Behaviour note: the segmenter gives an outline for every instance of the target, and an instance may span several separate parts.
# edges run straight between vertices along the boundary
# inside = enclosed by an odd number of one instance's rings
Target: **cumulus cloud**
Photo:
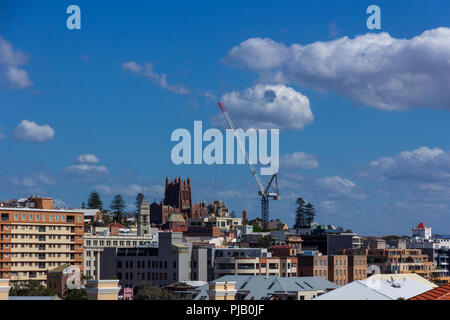
[[[227,109],[231,112],[239,127],[246,128],[270,128],[300,130],[313,121],[314,117],[310,108],[310,103],[308,98],[300,93],[289,87],[282,85],[265,85],[259,84],[242,91],[234,91],[224,94],[221,98]],[[212,119],[214,125],[222,126],[224,122],[223,117],[220,113]]]
[[[19,68],[19,66],[26,64],[28,61],[29,57],[25,54],[17,50],[15,50],[11,43],[7,41],[7,40],[0,36],[0,70],[4,77],[9,83],[13,87],[21,89],[28,87],[32,85],[32,83],[28,74],[25,70]]]
[[[295,44],[288,46],[266,38],[251,38],[231,49],[224,61],[232,65],[241,65],[259,73],[262,79],[276,83],[294,83],[304,87],[310,87],[320,91],[332,91],[351,99],[357,103],[385,110],[403,110],[420,107],[450,109],[450,91],[448,87],[450,80],[450,28],[440,28],[426,31],[411,39],[400,39],[392,37],[387,33],[370,33],[353,38],[345,37],[325,42],[315,42],[307,45]]]
[[[83,164],[87,163],[94,164],[99,162],[99,160],[95,155],[91,154],[84,154],[79,156],[78,155],[77,162],[79,164]]]
[[[286,154],[281,157],[280,162],[280,166],[284,169],[311,169],[318,168],[319,164],[315,156],[313,155],[302,152],[295,152],[291,154]]]
[[[122,64],[122,69],[125,71],[130,72],[137,75],[149,78],[155,83],[161,87],[170,91],[177,94],[188,94],[189,90],[185,87],[181,85],[170,85],[167,80],[167,75],[163,73],[164,74],[158,74],[154,72],[153,63],[149,62],[143,65],[140,65],[134,61],[129,61],[131,62],[126,62]]]
[[[39,125],[33,121],[23,120],[14,130],[14,139],[18,141],[39,142],[43,142],[51,139],[55,136],[55,130],[48,125]]]
[[[393,157],[383,157],[371,162],[366,166],[361,168],[357,168],[357,172],[360,176],[373,178],[377,180],[398,180],[405,181],[432,182],[447,181],[450,177],[450,153],[439,148],[432,148],[426,146],[410,151],[403,151]]]
[[[364,199],[365,195],[361,193],[359,189],[357,188],[356,184],[348,179],[337,176],[328,176],[323,178],[317,179],[315,182],[316,186],[325,192],[331,195],[339,196],[341,195],[345,195],[351,198],[360,199]]]
[[[322,201],[353,200],[361,200],[366,198],[366,196],[358,185],[349,179],[338,176],[329,176],[318,178],[291,173],[291,174],[280,176],[279,181],[280,190],[283,190],[283,198],[287,198],[296,199],[299,195],[299,190],[304,197],[308,197],[312,199],[319,199]]]

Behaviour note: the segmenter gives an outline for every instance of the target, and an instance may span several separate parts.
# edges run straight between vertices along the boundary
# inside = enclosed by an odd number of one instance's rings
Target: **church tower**
[[[143,195],[139,206],[138,215],[138,236],[150,235],[150,207],[144,195]]]

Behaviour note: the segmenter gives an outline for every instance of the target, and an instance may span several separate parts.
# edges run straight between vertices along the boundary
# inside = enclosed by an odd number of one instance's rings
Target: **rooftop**
[[[432,289],[421,294],[415,296],[409,299],[410,300],[450,300],[450,284],[445,284],[445,285]]]
[[[302,291],[326,291],[340,287],[335,284],[320,277],[292,277],[262,276],[226,275],[214,281],[215,282],[234,282],[236,283],[235,287],[238,294],[247,294],[244,300],[266,300],[275,294],[287,294],[285,293],[295,294]],[[207,284],[199,288],[200,292],[193,300],[208,300],[209,298],[207,291],[209,289],[209,285]]]

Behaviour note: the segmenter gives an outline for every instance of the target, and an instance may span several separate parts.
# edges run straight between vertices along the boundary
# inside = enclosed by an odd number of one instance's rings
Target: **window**
[[[38,222],[39,218],[39,214],[35,214],[35,220],[37,220]]]
[[[29,216],[29,220],[33,220],[33,214],[30,213]]]
[[[19,215],[17,214],[18,213],[14,214],[14,220],[18,220],[19,219]]]
[[[49,216],[49,221],[52,221],[53,220],[53,216],[51,213]]]

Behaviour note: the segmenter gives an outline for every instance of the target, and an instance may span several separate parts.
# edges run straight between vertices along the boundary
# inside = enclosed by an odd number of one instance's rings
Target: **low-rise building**
[[[113,248],[105,248],[100,257],[101,260],[100,279],[118,279],[121,286],[126,287],[134,287],[138,284],[142,283],[146,283],[157,286],[166,286],[176,282],[190,280],[196,280],[207,281],[208,263],[207,259],[208,253],[206,248],[202,246],[196,246],[182,238],[182,233],[174,232],[159,232],[158,247]]]
[[[234,300],[310,300],[322,294],[339,287],[335,284],[319,277],[286,277],[249,275],[250,276],[229,275],[217,279],[214,283],[224,284],[227,283],[234,283]],[[193,300],[212,300],[208,291],[211,285],[207,284],[197,289],[198,293]]]
[[[99,274],[101,267],[101,261],[100,256],[105,248],[131,248],[139,246],[156,245],[153,235],[156,231],[154,229],[150,235],[139,236],[135,234],[127,233],[121,233],[114,235],[109,234],[108,228],[103,232],[89,233],[85,234],[84,241],[85,254],[83,264],[84,274],[90,279],[99,280]]]
[[[375,275],[363,280],[357,280],[315,298],[314,300],[396,300],[401,299],[405,300],[434,288],[436,285],[415,274],[408,274],[402,275],[399,274],[395,275]]]

